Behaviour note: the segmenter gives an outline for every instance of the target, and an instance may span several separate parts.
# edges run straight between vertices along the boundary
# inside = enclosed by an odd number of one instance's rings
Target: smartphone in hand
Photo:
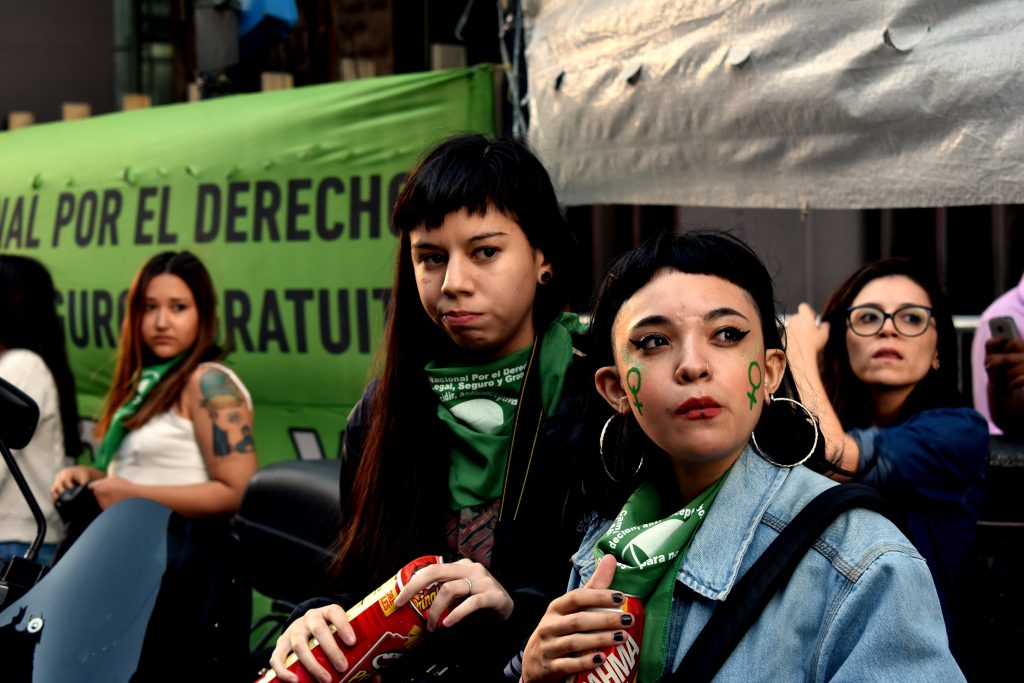
[[[988,322],[992,340],[1016,340],[1020,339],[1014,318],[1008,316],[992,317]]]

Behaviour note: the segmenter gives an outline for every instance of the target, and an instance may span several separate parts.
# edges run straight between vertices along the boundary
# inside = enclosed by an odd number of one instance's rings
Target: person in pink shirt
[[[993,340],[988,321],[1005,316],[1014,319],[1017,331],[1024,330],[1024,276],[1019,284],[994,301],[982,314],[972,344],[972,382],[974,407],[988,419],[990,434],[1005,434],[1016,439],[1024,436],[1024,350],[1024,340]]]

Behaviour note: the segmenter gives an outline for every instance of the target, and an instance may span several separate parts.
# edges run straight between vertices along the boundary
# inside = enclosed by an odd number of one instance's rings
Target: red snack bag
[[[438,592],[440,585],[435,581],[416,594],[404,607],[396,608],[394,603],[402,589],[416,571],[432,564],[444,562],[440,556],[423,556],[407,564],[394,576],[346,612],[356,637],[356,644],[350,647],[335,638],[349,663],[349,669],[343,674],[339,674],[323,653],[316,638],[310,638],[310,647],[315,659],[332,675],[331,683],[367,681],[421,642],[426,633],[427,612]],[[301,683],[319,683],[306,670],[292,652],[286,660],[287,668],[298,676]],[[267,683],[278,680],[274,671],[267,671],[255,683]],[[336,632],[333,624],[330,631]]]

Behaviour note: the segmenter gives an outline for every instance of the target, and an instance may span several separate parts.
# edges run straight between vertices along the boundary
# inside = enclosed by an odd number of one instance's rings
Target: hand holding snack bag
[[[407,564],[394,576],[345,613],[355,635],[355,643],[351,646],[346,644],[336,635],[335,639],[350,665],[344,673],[338,672],[328,659],[316,638],[311,638],[309,643],[312,656],[331,674],[330,683],[342,683],[372,680],[375,675],[420,643],[426,634],[427,613],[439,590],[439,582],[430,583],[399,608],[394,605],[403,588],[418,570],[444,561],[439,555],[419,557]],[[305,668],[293,652],[284,662],[289,671],[298,677],[299,683],[320,683]],[[280,680],[272,670],[258,678],[257,683],[267,683]],[[336,634],[336,628],[331,624],[331,633]]]

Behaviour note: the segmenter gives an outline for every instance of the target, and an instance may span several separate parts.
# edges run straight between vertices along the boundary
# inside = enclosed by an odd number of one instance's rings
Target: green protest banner
[[[231,97],[31,127],[0,134],[0,251],[30,255],[48,266],[56,285],[83,417],[95,416],[111,378],[125,294],[133,275],[148,257],[163,250],[192,250],[207,264],[218,292],[222,337],[235,343],[228,362],[242,377],[255,399],[256,445],[261,463],[298,458],[335,457],[347,413],[359,396],[381,337],[384,309],[389,293],[396,240],[389,227],[390,208],[413,163],[426,148],[457,131],[493,131],[493,76],[490,66],[379,78]]]

